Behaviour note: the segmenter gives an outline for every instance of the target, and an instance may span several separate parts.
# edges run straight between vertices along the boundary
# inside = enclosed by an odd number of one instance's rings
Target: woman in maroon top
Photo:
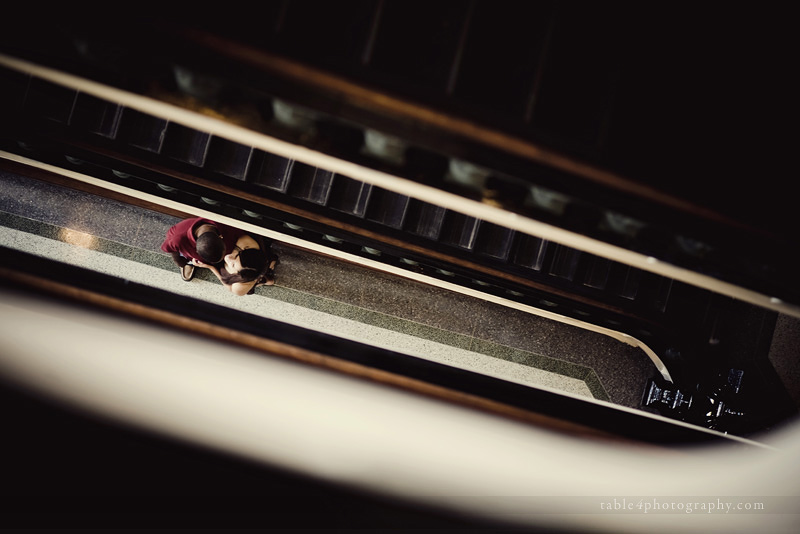
[[[256,286],[263,285],[275,285],[274,270],[279,261],[278,257],[270,249],[271,244],[262,238],[244,234],[237,240],[232,252],[225,255],[222,262],[217,265],[194,262],[199,266],[209,268],[217,277],[226,289],[239,296],[253,293]]]

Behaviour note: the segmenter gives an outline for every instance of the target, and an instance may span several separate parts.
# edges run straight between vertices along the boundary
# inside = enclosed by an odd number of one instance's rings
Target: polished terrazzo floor
[[[209,272],[202,272],[190,283],[183,282],[170,258],[159,250],[167,229],[179,220],[172,216],[18,176],[0,172],[0,244],[140,282],[278,320],[528,385],[638,409],[646,379],[656,374],[655,367],[640,349],[628,346],[606,336],[471,297],[408,280],[281,243],[273,246],[281,257],[276,286],[258,288],[255,294],[239,298],[227,292]]]

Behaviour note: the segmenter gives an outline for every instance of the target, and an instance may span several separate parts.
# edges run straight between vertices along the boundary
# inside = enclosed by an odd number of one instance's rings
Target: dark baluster
[[[334,176],[333,172],[325,170],[302,163],[296,162],[292,171],[291,179],[287,193],[291,196],[312,202],[321,205],[326,205],[329,197]]]
[[[592,257],[588,263],[588,265],[584,279],[584,285],[602,290],[605,289],[608,283],[612,265],[613,264],[612,260],[601,257]]]
[[[480,226],[475,247],[476,252],[501,260],[505,260],[508,258],[515,232],[513,230],[491,223],[483,222]]]
[[[78,93],[69,125],[84,131],[112,139],[116,138],[119,130],[123,110],[122,106],[110,102],[84,93]]]
[[[6,114],[18,114],[23,107],[26,98],[29,85],[31,79],[29,75],[7,69],[0,67],[0,110],[6,117]]]
[[[656,283],[655,294],[652,301],[655,309],[663,313],[666,312],[667,307],[671,297],[674,280],[667,278],[659,278]]]
[[[529,104],[535,99],[536,84],[547,40],[552,8],[549,2],[477,2],[472,18],[472,22],[465,40],[459,76],[453,94],[458,100],[469,103],[470,108],[522,122]]]
[[[578,250],[567,247],[563,245],[557,245],[554,258],[550,270],[550,274],[562,278],[572,281],[574,279],[582,253]]]
[[[437,240],[440,235],[446,211],[444,207],[438,206],[411,198],[409,209],[409,214],[406,221],[406,227],[408,231],[417,235],[433,240]]]
[[[549,242],[541,238],[523,234],[519,234],[519,238],[516,247],[516,251],[513,256],[513,262],[517,265],[538,271],[542,271],[546,260],[547,254],[551,247]]]
[[[548,46],[546,59],[541,76],[537,82],[536,99],[531,101],[529,116],[531,126],[563,142],[589,150],[599,149],[604,142],[613,100],[619,68],[618,37],[623,16],[610,16],[609,7],[599,4],[578,8],[567,3],[560,3],[557,15],[558,19]],[[605,24],[598,23],[602,19],[607,20]]]
[[[128,108],[123,111],[121,129],[122,133],[121,135],[127,143],[135,147],[156,153],[160,153],[164,143],[165,135],[168,124],[167,120],[159,118]]]
[[[33,77],[31,80],[25,102],[25,112],[33,116],[65,124],[69,122],[77,95],[77,91]]]
[[[401,229],[408,211],[409,197],[390,191],[379,188],[375,188],[368,207],[367,216],[368,219],[393,228]]]
[[[474,248],[479,226],[481,222],[479,219],[456,212],[449,211],[445,217],[445,222],[441,238],[441,241],[464,249],[471,250]]]
[[[267,8],[259,7],[258,20],[270,20],[262,17],[261,10],[271,8],[270,4],[281,4],[282,12],[273,15],[279,22],[276,38],[278,49],[289,51],[293,55],[304,58],[309,57],[331,67],[352,67],[361,63],[364,45],[369,39],[370,27],[375,16],[376,1],[320,2],[316,0],[292,0],[288,2],[267,2]],[[259,37],[268,32],[268,28],[260,28]],[[271,16],[268,10],[266,16]]]
[[[209,170],[240,180],[244,180],[247,175],[252,159],[254,150],[252,147],[244,145],[225,139],[217,137],[213,137],[210,144],[207,165]]]
[[[171,123],[167,128],[163,150],[163,154],[174,159],[199,167],[203,167],[205,163],[211,138],[210,133],[200,131],[175,123]]]
[[[619,291],[619,295],[630,300],[634,300],[637,296],[639,289],[642,275],[642,271],[631,266],[623,265],[622,268],[622,272],[621,285]]]
[[[390,75],[398,81],[409,85],[434,87],[444,94],[458,55],[458,46],[464,22],[470,7],[469,2],[422,2],[414,0],[406,0],[402,2],[385,2],[382,8],[381,17],[370,48],[369,65],[374,73]]]
[[[250,182],[284,193],[287,191],[291,176],[292,170],[295,164],[294,160],[268,153],[256,151]]]
[[[355,180],[351,178],[338,175],[334,182],[328,204],[332,208],[338,211],[344,212],[361,218],[365,217],[367,207],[373,188],[371,184]]]

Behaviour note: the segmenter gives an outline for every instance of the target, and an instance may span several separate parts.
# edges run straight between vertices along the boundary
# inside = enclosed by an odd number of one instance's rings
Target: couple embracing
[[[253,293],[256,286],[275,284],[274,270],[279,261],[278,257],[271,251],[271,241],[260,236],[250,234],[242,230],[203,218],[190,218],[182,221],[170,228],[161,247],[162,251],[170,253],[173,260],[180,269],[183,280],[189,281],[193,278],[195,267],[207,268],[213,272],[226,289],[239,296]]]

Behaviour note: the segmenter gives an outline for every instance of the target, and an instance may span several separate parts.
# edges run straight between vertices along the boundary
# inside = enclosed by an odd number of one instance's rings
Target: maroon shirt
[[[189,259],[203,261],[196,251],[196,239],[194,235],[194,230],[198,227],[204,224],[210,224],[215,226],[219,231],[223,239],[226,250],[225,254],[230,254],[233,250],[239,237],[248,234],[245,231],[203,218],[190,218],[182,221],[171,227],[168,231],[165,239],[161,246],[162,251],[170,253],[177,252],[182,256]]]

